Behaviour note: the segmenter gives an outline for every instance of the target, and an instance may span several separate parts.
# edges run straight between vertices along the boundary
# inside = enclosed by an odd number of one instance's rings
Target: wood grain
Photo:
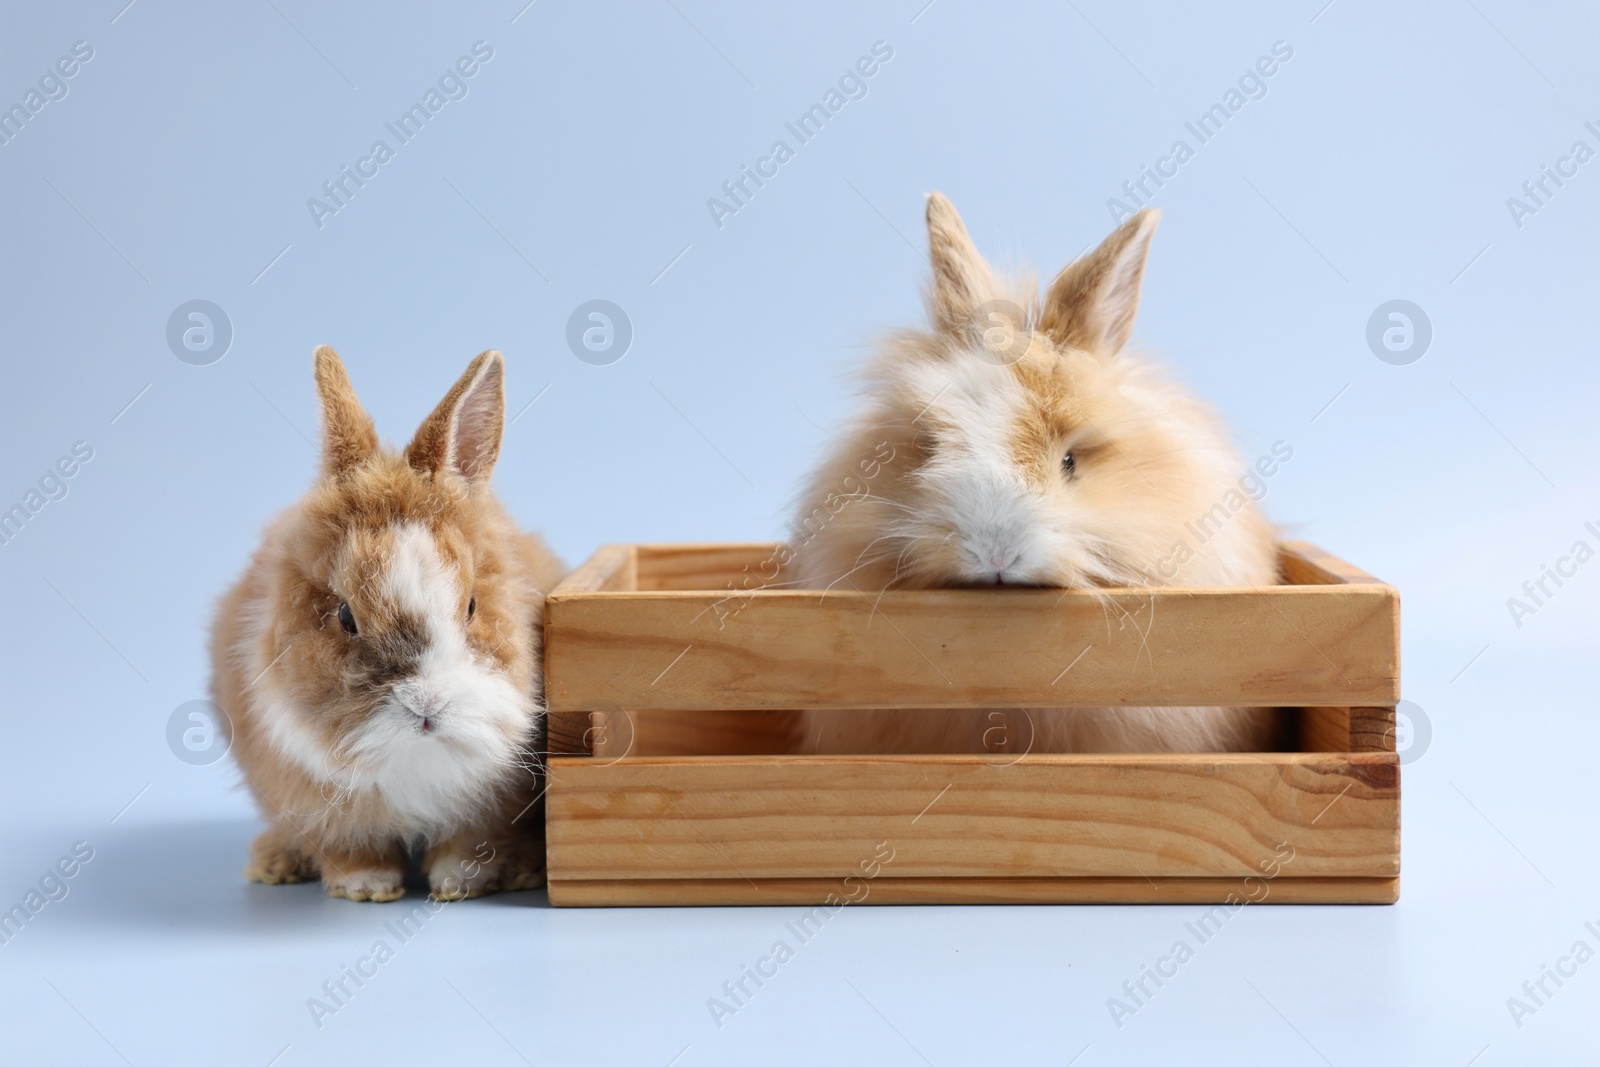
[[[1395,709],[1387,707],[1308,707],[1301,710],[1300,748],[1309,752],[1395,752]]]
[[[1351,709],[1350,744],[1349,752],[1396,752],[1396,715],[1394,707],[1357,707]]]
[[[731,543],[725,544],[639,545],[637,589],[651,591],[674,590],[726,591],[772,583],[781,577],[774,555],[779,546],[772,543]]]
[[[887,840],[897,853],[881,877],[1242,877],[1258,873],[1281,843],[1295,850],[1284,872],[1294,877],[1392,878],[1398,874],[1398,763],[1394,755],[1217,754],[1211,755],[1033,755],[1012,763],[979,756],[782,756],[630,758],[615,763],[554,757],[547,818],[550,880],[839,878]]]
[[[1040,590],[947,590],[866,594],[763,591],[732,599],[697,592],[566,593],[559,586],[547,600],[546,695],[554,711],[584,710],[608,703],[634,708],[729,709],[831,707],[1111,706],[1116,705],[1328,706],[1387,705],[1398,701],[1398,598],[1388,586],[1328,585],[1236,590],[1158,590],[1143,594]]]
[[[550,754],[569,755],[590,755],[592,745],[591,714],[587,712],[547,712],[545,718],[546,751]]]
[[[637,550],[631,545],[614,544],[601,546],[591,557],[569,574],[551,590],[551,595],[569,595],[613,591],[631,591],[637,588]]]

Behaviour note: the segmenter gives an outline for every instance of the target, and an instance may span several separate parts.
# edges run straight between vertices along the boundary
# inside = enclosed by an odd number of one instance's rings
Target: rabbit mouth
[[[403,709],[415,718],[414,731],[416,735],[424,737],[440,737],[443,723],[443,714],[446,709],[444,702],[432,702],[422,707],[406,705]]]
[[[1003,573],[996,573],[985,577],[981,577],[962,583],[961,587],[973,589],[1029,589],[1046,588],[1044,584],[1038,581],[1014,576],[1009,576]]]

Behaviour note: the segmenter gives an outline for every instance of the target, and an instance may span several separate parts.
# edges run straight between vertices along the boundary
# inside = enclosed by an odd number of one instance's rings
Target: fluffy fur
[[[233,753],[269,827],[253,844],[246,877],[271,884],[320,878],[330,894],[357,900],[391,900],[401,896],[407,850],[418,850],[434,896],[452,898],[543,884],[543,847],[536,751],[541,714],[543,593],[560,578],[562,567],[541,542],[517,529],[487,485],[499,448],[504,417],[503,360],[498,351],[481,353],[423,424],[403,454],[381,447],[336,352],[324,346],[313,357],[324,431],[321,477],[306,496],[272,523],[243,577],[223,598],[212,633],[213,699],[231,720]],[[356,633],[348,633],[340,612],[344,604]]]
[[[794,531],[797,583],[804,587],[864,590],[1010,585],[1072,588],[1259,585],[1276,582],[1274,531],[1249,502],[1202,545],[1184,531],[1234,490],[1243,466],[1217,416],[1180,386],[1123,350],[1132,329],[1147,251],[1160,215],[1147,209],[1124,223],[1099,248],[1063,269],[1041,301],[1032,282],[1009,285],[995,278],[950,202],[934,193],[926,204],[933,280],[926,296],[932,328],[892,334],[868,372],[868,410],[835,446],[807,488]],[[1180,708],[1058,709],[1030,710],[1031,750],[1064,752],[1225,751],[1271,747],[1272,714],[1260,709]],[[993,714],[973,711],[919,711],[910,713],[807,712],[805,747],[824,752],[982,752]],[[874,472],[867,493],[845,492],[862,484],[861,472]]]

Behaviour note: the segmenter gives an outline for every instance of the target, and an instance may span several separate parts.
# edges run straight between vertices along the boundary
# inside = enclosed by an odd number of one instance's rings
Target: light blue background
[[[995,6],[968,1],[720,6],[698,0],[373,6],[108,0],[74,5],[6,5],[0,30],[0,104],[9,105],[79,39],[95,56],[0,154],[4,231],[0,507],[9,507],[80,439],[95,456],[0,554],[2,905],[13,903],[79,839],[96,857],[0,955],[0,1059],[85,1064],[422,1062],[708,1064],[875,1062],[1101,1064],[1183,1061],[1372,1064],[1593,1063],[1600,963],[1590,963],[1518,1030],[1505,1002],[1596,924],[1594,661],[1600,563],[1591,563],[1518,628],[1505,602],[1600,519],[1596,487],[1595,248],[1600,162],[1591,162],[1519,229],[1505,203],[1600,120],[1595,15],[1578,5],[1473,1]],[[250,887],[238,875],[255,820],[227,762],[197,769],[172,757],[163,734],[172,709],[204,694],[208,616],[268,518],[306,487],[315,467],[311,348],[334,343],[385,436],[401,442],[479,349],[506,351],[513,413],[496,481],[514,512],[576,562],[600,542],[780,537],[791,492],[851,403],[848,377],[876,330],[918,318],[924,193],[947,192],[993,260],[1053,271],[1111,228],[1106,202],[1280,39],[1295,56],[1167,186],[1137,337],[1229,416],[1248,455],[1292,444],[1265,504],[1289,529],[1393,581],[1404,593],[1405,692],[1433,721],[1433,746],[1405,771],[1404,899],[1396,908],[1249,908],[1119,1031],[1105,1001],[1166,949],[1200,908],[850,908],[720,1031],[704,1002],[768,947],[797,909],[552,912],[537,893],[451,906],[319,1031],[305,1001],[371,946],[393,911],[325,899],[317,887]],[[495,58],[320,231],[304,204],[479,39]],[[868,87],[720,230],[705,204],[880,39],[895,51]],[[1394,297],[1418,302],[1435,328],[1431,351],[1409,367],[1380,363],[1363,340],[1369,313]],[[636,338],[618,364],[580,363],[563,340],[569,312],[594,297],[625,307]],[[220,363],[190,367],[166,348],[167,316],[196,297],[226,308],[236,336]]]

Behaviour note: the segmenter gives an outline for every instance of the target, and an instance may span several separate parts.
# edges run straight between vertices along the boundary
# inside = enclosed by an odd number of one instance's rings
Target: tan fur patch
[[[1043,485],[1047,479],[1059,477],[1064,445],[1076,428],[1084,423],[1081,404],[1073,392],[1066,369],[1066,356],[1045,337],[1035,336],[1027,357],[1011,366],[1029,400],[1011,433],[1011,450],[1015,463],[1033,485]]]

